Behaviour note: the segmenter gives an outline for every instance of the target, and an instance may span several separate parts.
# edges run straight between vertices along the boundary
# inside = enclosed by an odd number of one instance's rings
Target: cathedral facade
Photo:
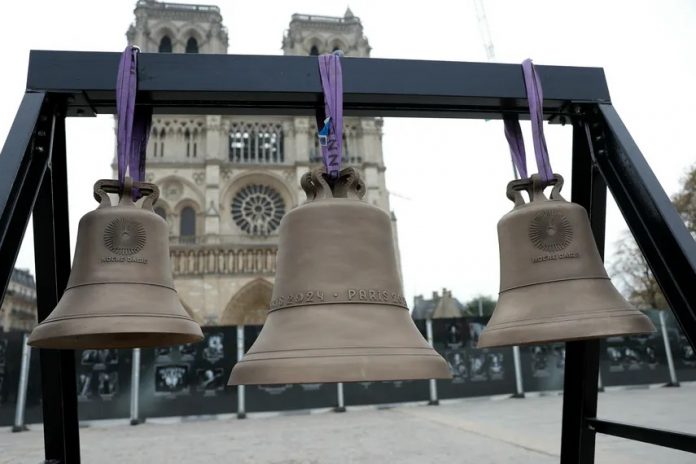
[[[314,117],[288,116],[154,115],[147,151],[147,181],[158,185],[162,194],[154,209],[168,222],[170,234],[170,252],[176,288],[187,311],[200,323],[205,325],[262,324],[271,298],[280,220],[286,212],[303,202],[305,197],[300,187],[300,176],[321,162]],[[127,32],[128,44],[138,45],[143,52],[178,53],[227,53],[228,37],[219,8],[211,5],[192,5],[139,0],[135,9],[135,21]],[[370,47],[359,19],[349,9],[342,18],[294,14],[282,41],[282,49],[285,55],[316,55],[340,50],[348,57],[369,57]],[[382,151],[382,118],[346,117],[344,121],[343,165],[357,167],[368,186],[366,200],[390,213]]]

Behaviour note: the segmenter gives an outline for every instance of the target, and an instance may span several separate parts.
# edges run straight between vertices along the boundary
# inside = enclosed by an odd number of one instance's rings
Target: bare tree
[[[696,165],[692,167],[683,181],[682,189],[672,197],[672,201],[684,221],[692,236],[696,236]]]
[[[489,316],[492,314],[497,302],[496,300],[489,296],[480,295],[480,296],[475,297],[463,304],[469,313],[475,315],[479,315],[479,308],[481,309],[480,314],[484,316]]]
[[[654,308],[659,309],[667,309],[668,305],[653,274],[649,267],[645,258],[630,233],[626,231],[623,238],[617,244],[617,249],[611,270],[612,276],[618,279],[619,286],[631,303],[642,309]],[[696,238],[696,165],[691,167],[683,181],[681,190],[672,196],[672,201],[692,235]]]
[[[619,287],[630,302],[640,309],[667,309],[668,305],[646,260],[630,233],[626,230],[623,237],[617,244],[617,248],[611,271],[612,276],[618,280]]]

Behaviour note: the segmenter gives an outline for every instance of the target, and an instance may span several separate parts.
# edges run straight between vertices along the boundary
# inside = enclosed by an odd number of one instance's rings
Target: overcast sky
[[[675,193],[688,167],[696,161],[691,109],[696,107],[696,2],[685,0],[658,1],[488,1],[484,2],[498,62],[518,63],[529,56],[538,64],[604,67],[613,102],[668,194]],[[478,294],[496,295],[498,288],[498,257],[496,223],[513,205],[505,198],[505,187],[512,174],[501,122],[391,118],[384,122],[384,153],[392,205],[398,219],[406,297],[447,287],[462,301]],[[4,43],[0,93],[0,141],[5,139],[24,89],[29,49],[121,51],[126,43],[125,32],[132,21],[135,1],[51,0],[25,0],[3,4],[0,32],[0,43]],[[473,4],[471,0],[412,2],[352,0],[349,4],[355,15],[361,18],[375,58],[482,61],[486,59]],[[219,5],[229,33],[229,54],[280,54],[281,39],[293,13],[343,16],[347,3],[331,1],[220,1]],[[71,233],[74,239],[79,218],[97,205],[90,194],[95,179],[110,177],[114,140],[112,116],[68,120],[68,154]],[[570,177],[571,128],[547,125],[547,138],[553,170]],[[610,200],[607,233],[608,259],[626,224]],[[30,226],[16,266],[34,269]],[[529,123],[523,123],[529,154],[532,148]],[[569,198],[569,184],[564,190]]]

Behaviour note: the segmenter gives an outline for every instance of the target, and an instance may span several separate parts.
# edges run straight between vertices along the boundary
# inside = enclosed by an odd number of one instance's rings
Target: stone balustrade
[[[273,275],[276,270],[276,258],[277,248],[272,246],[257,247],[209,246],[199,246],[171,247],[170,254],[173,272],[174,276],[213,274],[260,274]]]

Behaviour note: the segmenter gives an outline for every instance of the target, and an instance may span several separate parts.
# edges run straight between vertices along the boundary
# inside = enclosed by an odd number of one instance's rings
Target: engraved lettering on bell
[[[328,303],[372,302],[407,307],[407,303],[405,297],[400,293],[377,289],[348,289],[340,291],[327,292],[320,290],[307,291],[295,294],[279,296],[271,300],[270,306],[270,310],[280,309],[284,307],[300,305],[308,305]],[[324,296],[328,294],[328,299]]]
[[[119,255],[132,255],[137,253],[142,250],[146,242],[146,234],[144,226],[138,222],[122,218],[123,217],[117,217],[106,226],[104,233],[104,242],[106,247],[112,252]]]
[[[573,236],[573,230],[569,220],[563,215],[550,210],[546,210],[535,216],[532,220],[529,227],[529,237],[534,246],[539,249],[549,252],[557,252],[563,250],[572,242]]]

